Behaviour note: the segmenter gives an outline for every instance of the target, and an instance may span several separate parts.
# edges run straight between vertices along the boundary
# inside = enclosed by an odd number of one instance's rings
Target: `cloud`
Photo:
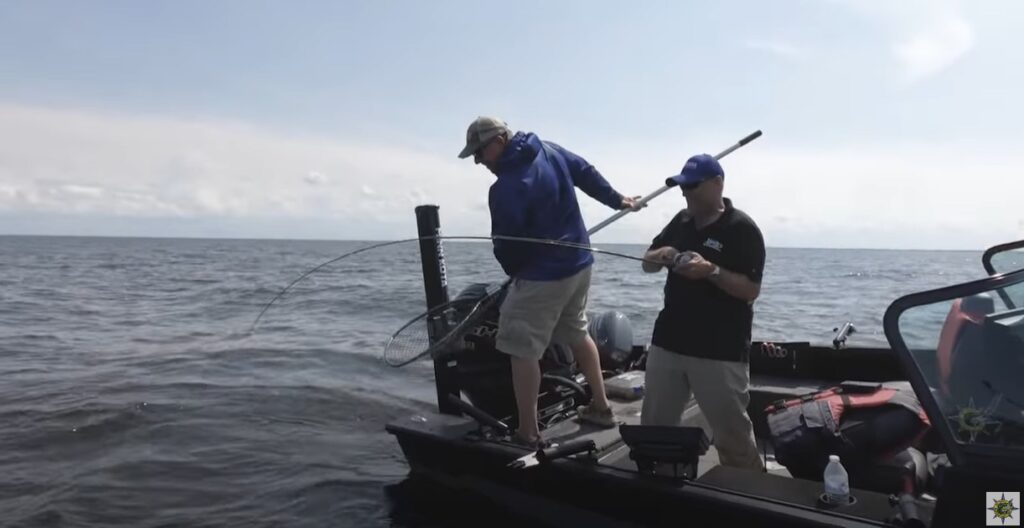
[[[304,177],[304,181],[312,185],[319,185],[327,183],[328,180],[326,176],[319,172],[315,171],[311,171]]]
[[[461,209],[465,203],[485,202],[490,178],[471,164],[461,163],[447,152],[439,153],[408,147],[368,143],[344,138],[301,137],[245,123],[209,120],[193,120],[0,104],[0,184],[0,212],[110,215],[130,217],[318,217],[345,225],[346,219],[404,224],[415,230],[411,203],[430,199],[446,209]],[[482,218],[470,218],[462,227],[480,226]],[[444,194],[432,191],[442,181],[445,186]],[[303,185],[295,185],[295,174],[302,174]],[[366,201],[366,194],[375,194],[375,200]],[[383,180],[387,185],[374,193]],[[340,231],[339,236],[358,236]]]
[[[894,54],[906,69],[906,80],[915,81],[935,74],[953,65],[974,46],[974,34],[972,28],[963,18],[950,12],[939,16],[929,25],[905,37],[894,45]]]
[[[726,175],[726,194],[759,223],[770,246],[954,249],[975,249],[1012,239],[1018,235],[1019,197],[1024,195],[1024,181],[1018,177],[1024,166],[1024,155],[1010,147],[1009,141],[869,143],[810,148],[772,143],[762,138],[722,159]],[[705,150],[718,152],[737,138],[702,139],[683,137],[653,143],[590,145],[585,150],[606,153],[593,162],[621,192],[646,195],[660,188],[665,176],[679,170],[678,144],[709,145]],[[595,236],[594,240],[649,242],[685,202],[676,190],[671,190],[656,198],[644,212],[629,215]],[[612,214],[607,208],[586,198],[580,198],[590,226]]]
[[[807,59],[810,55],[808,50],[780,40],[770,40],[752,39],[744,42],[744,46],[750,49],[768,53],[784,59],[795,61],[799,61]]]
[[[99,198],[103,195],[104,191],[97,187],[71,184],[60,186],[61,190],[70,194],[94,198]]]
[[[975,46],[975,35],[974,30],[963,14],[961,2],[953,0],[838,0],[843,4],[879,22],[891,36],[890,52],[902,70],[902,80],[908,85],[939,73],[951,67],[966,55]]]
[[[0,233],[97,234],[318,238],[404,238],[415,233],[414,206],[438,204],[446,235],[486,235],[490,231],[487,190],[494,177],[479,167],[455,159],[449,150],[434,152],[390,142],[385,145],[341,138],[301,137],[238,122],[200,121],[0,105],[0,226]],[[1024,196],[1024,155],[1009,141],[977,139],[975,143],[864,143],[810,149],[763,138],[724,158],[727,194],[760,224],[769,246],[935,248],[977,249],[1020,236],[1019,196]],[[684,161],[678,145],[707,145],[703,150],[717,152],[739,139],[702,130],[700,134],[631,142],[628,137],[569,146],[588,157],[620,193],[644,196],[660,188]],[[648,243],[685,202],[674,189],[656,198],[644,211],[627,215],[594,236],[594,242]],[[584,218],[591,227],[615,212],[577,191]],[[320,185],[297,184],[296,174],[310,175],[309,166],[332,176]]]

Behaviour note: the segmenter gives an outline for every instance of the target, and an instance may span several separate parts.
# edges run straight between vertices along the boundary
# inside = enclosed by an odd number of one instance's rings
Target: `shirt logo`
[[[723,247],[723,243],[711,238],[707,238],[703,244],[703,246],[713,249],[716,251],[721,252]]]

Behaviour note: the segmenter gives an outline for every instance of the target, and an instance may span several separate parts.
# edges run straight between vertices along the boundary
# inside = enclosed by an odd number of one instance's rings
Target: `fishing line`
[[[487,295],[473,306],[457,306],[458,300],[433,308],[411,320],[392,335],[385,348],[384,359],[390,366],[402,366],[428,354],[437,357],[454,347],[469,330],[475,328],[489,308],[495,304],[501,295],[513,283],[510,277],[498,289],[488,289]],[[287,286],[264,306],[252,325],[251,331],[255,332],[257,324],[269,307],[295,284],[311,274],[328,265],[353,255],[376,248],[407,242],[430,240],[504,240],[573,248],[660,265],[667,264],[616,252],[594,248],[590,245],[556,240],[495,235],[491,236],[435,236],[414,238],[382,243],[359,249],[332,259],[306,272]],[[663,187],[637,201],[634,207],[622,210],[586,232],[591,235],[627,214],[642,209],[651,200],[677,184],[674,178],[667,178]],[[714,157],[720,159],[762,135],[758,129]],[[668,265],[673,266],[680,262],[678,260]]]
[[[586,245],[560,241],[520,237],[490,236],[492,237],[476,236],[455,237],[451,236],[434,236],[399,240],[369,246],[340,256],[325,262],[300,276],[275,296],[261,311],[252,324],[251,332],[255,332],[256,325],[270,306],[294,285],[309,275],[328,265],[353,255],[373,249],[397,244],[423,240],[437,239],[462,240],[494,240],[498,239],[566,246],[590,251],[596,253],[612,255],[642,261],[643,259],[636,257],[590,247]],[[649,202],[676,184],[670,177],[662,187],[638,201],[634,208],[621,210],[596,226],[588,230],[587,234],[591,235],[629,213],[637,211],[645,207]],[[761,136],[761,130],[756,130],[715,156],[717,161]]]
[[[637,261],[664,264],[639,257],[593,247],[585,244],[549,239],[494,235],[496,236],[429,236],[405,239],[380,243],[358,249],[328,260],[310,269],[295,279],[274,296],[262,309],[252,324],[250,331],[254,333],[260,320],[271,306],[293,287],[307,277],[320,270],[336,262],[363,252],[388,246],[427,240],[491,240],[504,240],[545,245],[566,247],[585,250],[593,253],[610,255]]]

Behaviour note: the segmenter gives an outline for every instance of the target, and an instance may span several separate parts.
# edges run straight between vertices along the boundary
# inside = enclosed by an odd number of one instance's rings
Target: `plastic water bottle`
[[[841,506],[847,505],[849,499],[849,481],[847,472],[840,462],[840,458],[836,455],[829,455],[829,462],[824,471],[824,482],[825,492],[830,504]]]

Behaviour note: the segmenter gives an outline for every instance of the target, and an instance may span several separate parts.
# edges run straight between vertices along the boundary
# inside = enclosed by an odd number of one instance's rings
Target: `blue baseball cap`
[[[681,170],[680,174],[667,178],[665,184],[670,187],[674,186],[695,184],[719,176],[724,177],[724,171],[718,161],[712,156],[708,154],[700,154],[690,157]]]

